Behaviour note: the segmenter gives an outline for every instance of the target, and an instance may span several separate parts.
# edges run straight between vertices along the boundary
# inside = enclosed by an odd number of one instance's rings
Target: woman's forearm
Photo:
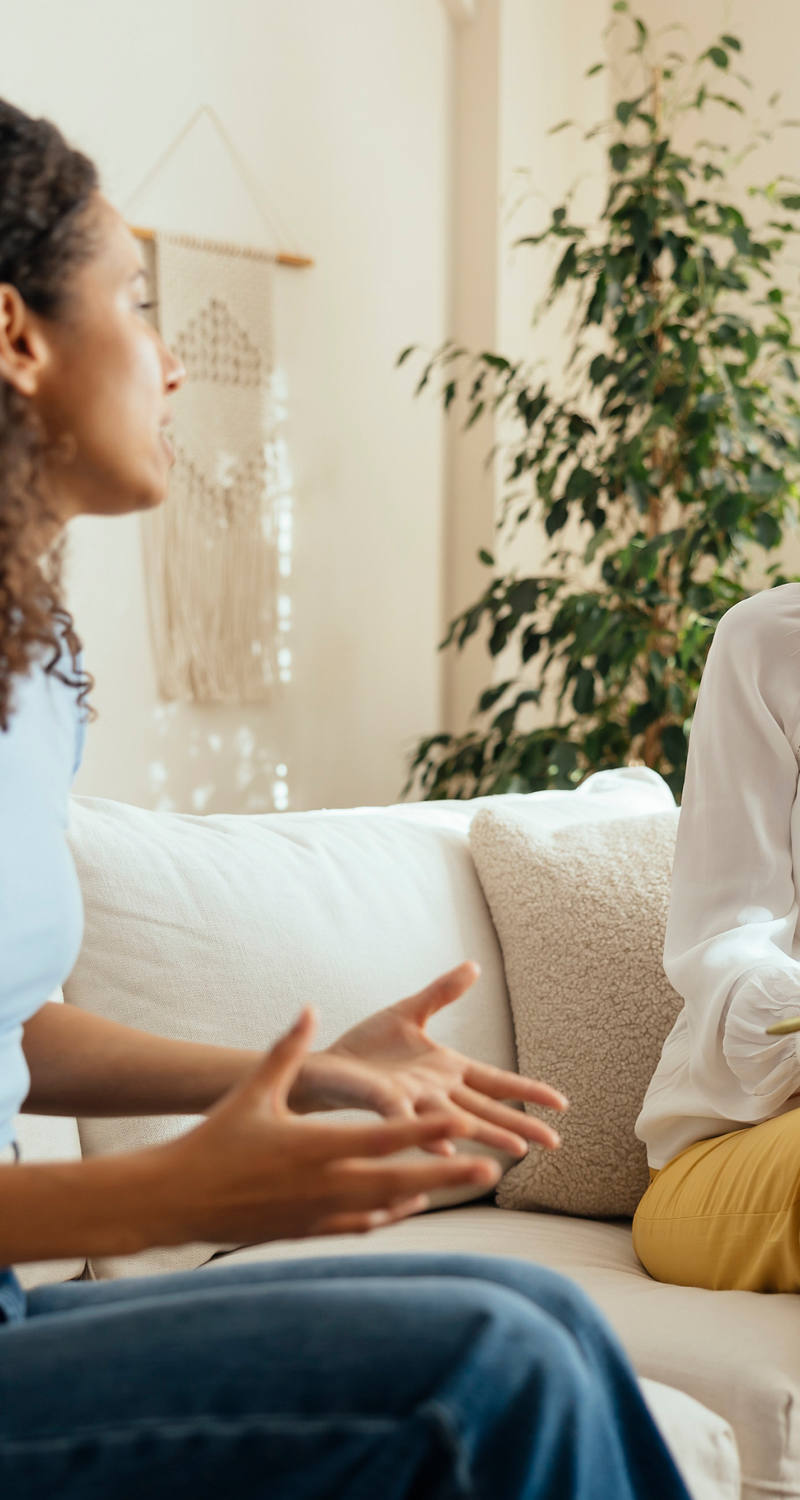
[[[180,1221],[174,1205],[174,1186],[164,1179],[157,1147],[141,1151],[116,1153],[75,1161],[20,1163],[0,1166],[0,1266],[67,1258],[133,1254],[156,1245],[182,1244]]]
[[[163,1038],[63,1003],[46,1002],[23,1027],[23,1048],[31,1078],[30,1091],[22,1107],[25,1113],[98,1117],[118,1117],[157,1114],[201,1114],[251,1070],[263,1052]],[[314,1107],[298,1081],[288,1100],[298,1114]]]

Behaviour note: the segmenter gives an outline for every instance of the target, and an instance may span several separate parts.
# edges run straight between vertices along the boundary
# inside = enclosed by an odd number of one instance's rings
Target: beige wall
[[[598,147],[585,144],[578,130],[548,136],[551,127],[567,116],[585,120],[587,127],[606,108],[606,75],[585,81],[585,69],[605,56],[603,34],[608,8],[594,0],[568,0],[557,6],[522,0],[482,0],[473,23],[462,29],[456,54],[458,175],[456,181],[455,336],[473,350],[490,349],[552,373],[558,370],[565,316],[555,308],[535,330],[531,328],[532,312],[545,290],[552,263],[546,252],[511,245],[514,240],[541,230],[573,181],[578,179],[576,208],[588,214],[601,205],[605,171]],[[452,405],[448,429],[449,483],[445,538],[445,601],[448,620],[476,601],[491,575],[475,558],[481,546],[494,552],[503,570],[552,572],[550,539],[529,529],[510,543],[496,536],[495,525],[503,473],[509,467],[501,450],[489,472],[482,466],[494,443],[506,444],[519,435],[519,429],[486,411],[469,433],[459,431],[469,408]],[[459,651],[446,652],[444,722],[450,732],[463,732],[482,689],[514,673],[513,650],[491,659],[481,633]],[[580,548],[588,538],[572,527],[556,539],[559,545]]]
[[[276,271],[277,356],[288,386],[286,437],[293,495],[292,681],[262,709],[158,704],[146,621],[138,517],[80,518],[72,524],[68,595],[97,685],[94,700],[101,716],[90,729],[76,792],[183,810],[269,810],[288,796],[291,807],[387,802],[399,795],[409,745],[439,722],[441,660],[434,651],[441,624],[443,423],[434,401],[413,400],[409,368],[393,369],[398,352],[413,340],[435,347],[445,337],[449,290],[450,79],[454,21],[440,0],[379,0],[139,0],[131,6],[95,0],[4,0],[1,94],[30,112],[49,116],[100,165],[106,191],[131,222],[273,246],[288,238],[316,261],[314,269]],[[134,190],[203,102],[212,103],[244,158],[278,227],[270,234],[207,119],[203,117],[151,185],[131,199]]]

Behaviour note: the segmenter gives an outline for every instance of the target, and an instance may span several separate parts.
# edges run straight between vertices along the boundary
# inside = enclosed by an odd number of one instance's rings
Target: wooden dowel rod
[[[314,266],[314,260],[310,258],[277,251],[271,258],[279,264],[300,268]],[[147,241],[152,241],[155,237],[155,232],[152,228],[130,225],[129,228],[136,238]],[[267,252],[258,252],[265,254]]]

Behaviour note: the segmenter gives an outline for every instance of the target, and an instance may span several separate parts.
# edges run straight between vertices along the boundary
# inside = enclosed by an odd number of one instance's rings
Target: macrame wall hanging
[[[138,237],[147,241],[158,306],[157,325],[166,343],[187,369],[183,387],[169,397],[175,453],[166,502],[140,516],[148,615],[160,697],[207,703],[247,703],[264,700],[277,676],[277,528],[274,498],[280,493],[276,431],[282,413],[275,386],[273,299],[274,263],[311,264],[306,258],[181,234],[133,228]],[[203,106],[224,133],[211,106]]]

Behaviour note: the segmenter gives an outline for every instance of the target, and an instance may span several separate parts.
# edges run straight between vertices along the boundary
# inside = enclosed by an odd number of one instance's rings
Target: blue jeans
[[[25,1294],[22,1315],[0,1324],[0,1494],[18,1500],[324,1500],[688,1500],[687,1491],[641,1396],[633,1371],[610,1329],[578,1286],[554,1272],[515,1258],[488,1255],[404,1253],[228,1265],[223,1261],[187,1273],[41,1286]]]

